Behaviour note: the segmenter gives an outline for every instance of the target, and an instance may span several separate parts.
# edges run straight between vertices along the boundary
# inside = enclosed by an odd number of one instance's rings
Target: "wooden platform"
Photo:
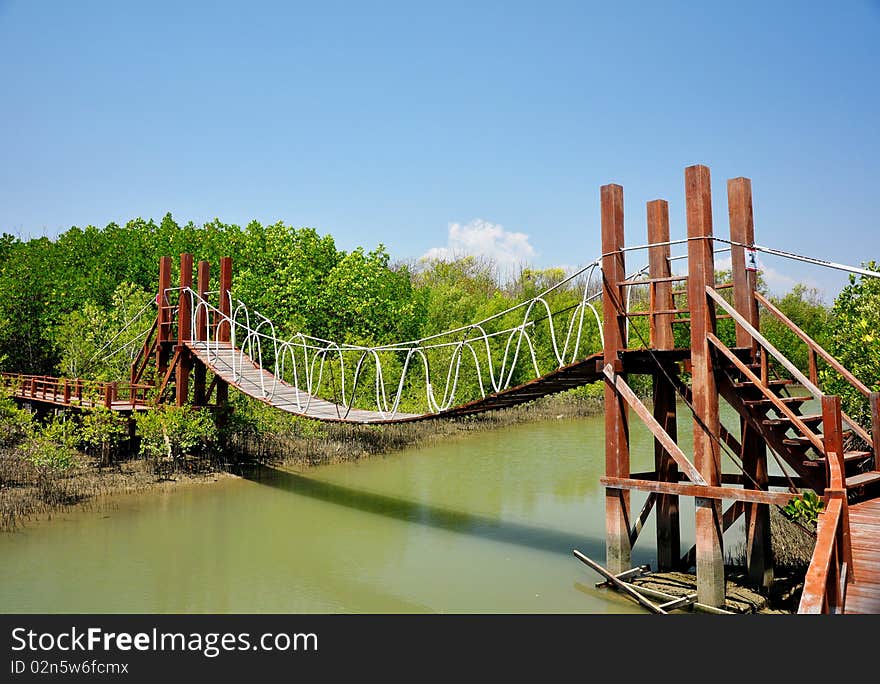
[[[845,614],[880,614],[880,499],[874,499],[849,506],[850,529],[855,577],[856,581],[848,586],[845,604]]]
[[[433,419],[458,417],[511,407],[601,379],[601,373],[597,366],[602,357],[601,352],[556,370],[532,381],[438,413],[411,414],[407,413],[387,414],[377,411],[353,409],[313,396],[276,377],[271,373],[259,367],[241,350],[224,343],[212,343],[209,350],[206,342],[187,342],[191,351],[213,372],[231,385],[248,395],[286,412],[327,422],[342,422],[362,424],[389,424]]]

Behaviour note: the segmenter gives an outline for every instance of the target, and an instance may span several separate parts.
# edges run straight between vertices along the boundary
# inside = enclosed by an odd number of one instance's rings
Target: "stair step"
[[[793,423],[789,417],[781,417],[779,418],[771,418],[763,419],[762,422],[764,425],[776,427],[777,426],[791,426]],[[821,423],[822,419],[822,414],[806,414],[797,417],[803,422],[808,425]]]
[[[847,488],[852,488],[861,487],[880,482],[880,472],[876,471],[871,471],[847,477],[845,483]]]
[[[778,400],[785,404],[795,408],[813,399],[811,396],[804,396],[802,397],[779,397]],[[774,402],[765,398],[766,399],[748,400],[743,399],[743,403],[747,406],[768,406],[772,408],[774,407]]]
[[[872,453],[868,451],[849,451],[844,453],[844,463],[847,464],[858,462],[872,456]],[[807,459],[803,461],[803,465],[807,467],[813,467],[824,466],[825,461],[824,458],[817,458],[815,459]]]
[[[813,444],[807,436],[796,435],[798,436],[787,437],[783,439],[783,444],[790,446],[809,446]],[[846,439],[852,435],[852,430],[843,430],[843,438]],[[821,433],[818,438],[822,439]]]
[[[770,379],[766,384],[767,387],[771,388],[782,388],[793,384],[793,381],[788,379]],[[751,381],[744,381],[740,382],[733,382],[732,384],[735,389],[757,388],[757,385]]]

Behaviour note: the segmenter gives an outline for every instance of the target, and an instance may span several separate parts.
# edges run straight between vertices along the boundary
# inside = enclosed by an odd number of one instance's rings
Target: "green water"
[[[605,460],[602,416],[542,421],[460,436],[440,444],[357,462],[295,472],[266,470],[249,480],[228,479],[212,484],[117,498],[109,510],[75,512],[0,538],[0,611],[9,612],[638,612],[638,607],[612,593],[594,588],[597,576],[571,556],[573,547],[600,561],[604,560],[604,500],[598,481]],[[640,425],[633,425],[633,471],[648,469],[653,459],[649,439]],[[634,562],[655,562],[652,517],[634,550]],[[683,549],[693,542],[693,508],[690,500],[682,499]],[[646,496],[633,492],[633,506],[637,513]]]

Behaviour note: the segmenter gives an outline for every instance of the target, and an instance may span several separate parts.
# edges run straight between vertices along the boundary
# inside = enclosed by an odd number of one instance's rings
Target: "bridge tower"
[[[228,383],[216,375],[209,386],[207,383],[208,369],[190,347],[191,342],[210,342],[222,345],[230,343],[231,337],[229,319],[231,308],[232,262],[231,257],[221,257],[220,262],[219,291],[210,292],[210,263],[199,260],[195,274],[195,286],[193,255],[184,252],[180,256],[179,287],[171,288],[172,259],[168,256],[160,257],[159,267],[155,334],[149,334],[140,353],[132,366],[130,380],[132,385],[140,384],[151,358],[154,363],[159,401],[164,400],[173,385],[173,400],[176,405],[210,406],[223,407],[228,403]],[[197,302],[211,303],[211,308],[201,305]]]
[[[757,586],[767,589],[773,580],[768,500],[783,500],[769,491],[766,442],[744,418],[737,438],[723,430],[719,417],[716,356],[709,339],[718,333],[717,314],[708,290],[732,289],[735,309],[757,331],[756,273],[746,256],[754,237],[750,180],[740,177],[727,182],[732,258],[732,282],[716,284],[710,176],[709,168],[698,164],[685,169],[685,208],[687,228],[687,275],[676,275],[672,272],[668,203],[660,198],[647,203],[648,279],[626,275],[622,186],[612,184],[601,187],[602,271],[606,448],[606,565],[614,575],[631,569],[632,547],[653,507],[656,520],[657,568],[664,571],[696,566],[698,602],[721,607],[725,599],[723,533],[741,513],[745,515],[748,574]],[[633,410],[654,435],[654,470],[644,473],[630,474],[629,408]],[[721,439],[734,446],[744,468],[743,489],[722,488]],[[695,547],[682,556],[679,503],[680,494],[695,497]],[[693,417],[693,461],[678,447],[677,410],[683,403]],[[759,365],[759,351],[751,333],[737,324],[735,353],[749,365]],[[626,382],[628,374],[650,374],[654,407],[648,409]],[[628,310],[629,288],[647,285],[647,311]],[[630,508],[630,491],[648,491],[648,499],[635,519]],[[636,328],[639,316],[649,316],[647,337]],[[689,336],[681,329],[676,346],[676,324],[689,324]],[[746,489],[761,489],[767,496],[739,494]],[[722,498],[735,499],[726,512],[722,508]],[[682,379],[682,373],[691,375],[689,387]]]

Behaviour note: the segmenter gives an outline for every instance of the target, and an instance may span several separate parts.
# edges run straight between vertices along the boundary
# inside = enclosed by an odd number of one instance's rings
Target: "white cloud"
[[[529,241],[527,233],[506,231],[502,225],[479,219],[475,219],[466,224],[450,223],[448,227],[448,241],[446,246],[430,248],[421,258],[427,260],[447,260],[467,256],[484,257],[492,260],[501,274],[508,274],[518,267],[529,263],[537,254]]]

